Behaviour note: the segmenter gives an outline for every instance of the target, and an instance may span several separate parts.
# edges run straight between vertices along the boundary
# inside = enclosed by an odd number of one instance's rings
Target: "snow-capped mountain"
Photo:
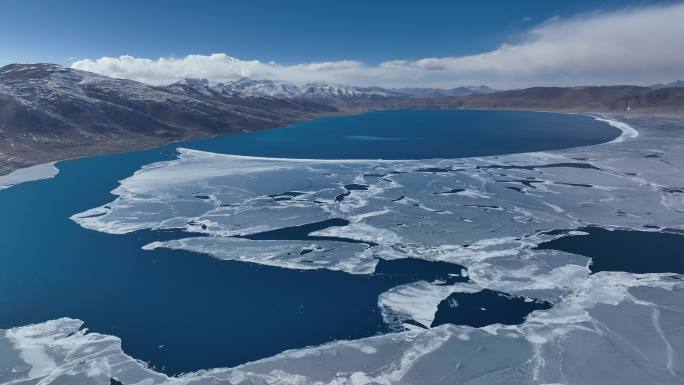
[[[299,84],[285,81],[267,80],[256,80],[248,78],[243,78],[234,82],[216,85],[211,88],[242,97],[264,97],[290,99],[304,99],[328,101],[341,101],[353,99],[379,99],[388,98],[425,97],[460,96],[475,94],[485,94],[495,92],[495,90],[484,85],[476,86],[463,86],[450,89],[428,88],[408,88],[390,89],[378,87],[360,87],[321,82],[314,82]],[[206,84],[206,80],[187,80],[181,81]]]
[[[247,78],[243,78],[234,82],[216,85],[214,88],[230,93],[244,97],[264,97],[290,99],[331,100],[337,99],[368,98],[385,98],[403,96],[399,93],[375,87],[359,87],[340,85],[322,82],[316,82],[299,84],[285,81],[265,80],[256,80]]]

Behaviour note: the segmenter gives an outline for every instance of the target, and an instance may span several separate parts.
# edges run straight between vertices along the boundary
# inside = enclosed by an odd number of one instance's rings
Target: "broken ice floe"
[[[171,377],[152,371],[123,352],[118,338],[79,330],[82,324],[79,320],[63,319],[0,331],[0,356],[6,369],[0,372],[0,383],[83,384],[108,384],[111,378],[123,384],[383,384],[583,384],[679,384],[682,380],[684,362],[680,354],[684,348],[684,308],[680,302],[684,288],[681,281],[658,275],[628,277],[624,274],[604,272],[591,276],[589,284],[574,297],[549,310],[534,312],[524,324],[511,326],[495,325],[482,328],[445,325],[429,329],[418,329],[352,341],[341,341],[310,348],[283,352],[273,357],[231,368],[220,368]],[[593,285],[599,285],[604,295],[598,295]]]
[[[572,233],[572,229],[594,226],[645,230],[655,228],[683,229],[682,210],[684,151],[681,122],[648,118],[634,118],[627,122],[639,127],[639,132],[623,129],[623,139],[608,144],[550,152],[463,159],[404,161],[343,161],[249,158],[181,149],[179,159],[148,165],[120,183],[116,201],[71,217],[85,228],[117,234],[144,229],[185,229],[187,238],[150,243],[146,248],[164,247],[201,252],[212,256],[297,269],[325,268],[357,274],[372,273],[378,259],[415,258],[456,263],[467,268],[468,283],[419,282],[390,289],[377,300],[386,320],[415,330],[290,352],[232,369],[218,369],[170,379],[149,371],[121,372],[111,376],[126,384],[149,379],[148,383],[337,383],[502,383],[588,383],[605,384],[682,383],[684,376],[684,306],[681,277],[676,274],[591,273],[588,258],[558,251],[535,249],[537,245]],[[522,324],[507,326],[495,324],[479,328],[449,325],[430,328],[440,303],[454,292],[484,289],[551,303],[554,307],[533,311]],[[258,234],[321,222],[333,218],[344,219],[348,224],[318,229],[299,239],[246,239]]]
[[[439,303],[450,295],[455,290],[454,286],[429,283],[424,281],[421,281],[396,287],[380,295],[378,302],[378,306],[382,312],[384,321],[391,325],[399,325],[407,321],[412,321],[426,328],[431,326],[435,316]],[[410,328],[411,323],[403,325]]]

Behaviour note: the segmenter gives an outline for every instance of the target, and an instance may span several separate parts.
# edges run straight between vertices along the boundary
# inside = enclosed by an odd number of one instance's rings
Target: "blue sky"
[[[628,3],[642,5],[654,2],[634,2],[601,0],[397,1],[322,1],[191,1],[165,0],[131,1],[127,0],[107,1],[79,0],[61,1],[3,0],[0,28],[0,63],[42,61],[66,64],[73,58],[128,55],[143,57],[177,56],[223,52],[244,59],[274,60],[285,64],[301,62],[352,59],[372,63],[393,59],[417,59],[425,57],[454,56],[473,54],[494,49],[505,41],[514,40],[521,31],[549,18],[623,7]]]
[[[205,55],[220,53],[243,60],[275,61],[280,65],[295,65],[299,63],[353,61],[372,67],[386,61],[469,56],[497,50],[502,44],[516,44],[530,39],[530,32],[549,21],[572,19],[663,4],[680,4],[672,1],[556,0],[442,1],[308,1],[181,1],[173,0],[127,1],[59,1],[3,0],[0,27],[0,65],[15,62],[53,62],[68,65],[77,60],[126,55],[156,60],[161,57],[183,58],[187,55]],[[478,80],[461,78],[454,81]]]

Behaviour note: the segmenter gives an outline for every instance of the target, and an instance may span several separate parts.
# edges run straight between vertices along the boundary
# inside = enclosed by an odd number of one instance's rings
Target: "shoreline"
[[[77,156],[61,158],[57,156],[49,162],[37,163],[24,167],[12,169],[6,174],[0,174],[0,191],[18,185],[22,183],[52,178],[59,174],[59,169],[56,165],[57,162],[73,160],[87,157],[120,154],[131,152],[143,151],[177,143],[193,140],[209,139],[223,135],[239,134],[278,128],[285,128],[295,124],[325,118],[331,118],[345,116],[352,116],[375,111],[405,109],[412,108],[367,108],[363,109],[351,109],[334,112],[327,112],[315,114],[305,119],[297,120],[284,125],[256,130],[244,130],[240,132],[229,132],[207,136],[201,136],[184,138],[141,147],[132,146],[127,149],[88,153]],[[621,130],[621,134],[611,141],[598,144],[617,143],[622,142],[626,139],[631,139],[639,136],[639,131],[621,121],[613,119],[603,114],[588,112],[548,111],[540,110],[510,110],[514,111],[525,111],[589,116]],[[332,160],[316,159],[270,158],[224,154],[228,156],[243,158],[296,161],[321,161],[336,162],[343,161],[351,163],[358,162],[367,162],[373,160],[388,161],[380,159],[336,159]],[[480,110],[505,111],[508,109],[472,109],[452,108],[456,110]],[[416,108],[422,110],[432,108]],[[435,108],[439,109],[452,109],[450,108]],[[182,147],[178,149],[189,150]],[[73,146],[70,150],[77,148]],[[392,160],[398,162],[403,160]]]
[[[622,134],[608,143],[619,143],[623,142],[627,139],[633,139],[639,137],[640,135],[639,131],[628,124],[605,116],[598,116],[588,115],[593,116],[596,120],[604,122],[608,124],[621,130]]]
[[[22,183],[39,180],[47,179],[55,177],[59,173],[59,169],[55,165],[56,161],[38,164],[22,168],[16,169],[5,175],[0,175],[0,191]]]
[[[317,113],[302,119],[294,120],[281,125],[254,130],[245,130],[221,133],[210,135],[199,135],[167,141],[156,141],[155,138],[145,137],[141,139],[149,140],[149,145],[143,145],[139,146],[127,144],[136,140],[136,138],[131,138],[125,141],[117,142],[114,147],[121,146],[121,149],[114,149],[111,151],[97,151],[97,148],[105,143],[97,143],[89,146],[80,155],[72,156],[61,156],[57,155],[52,159],[46,162],[36,162],[23,167],[12,168],[11,166],[6,166],[6,173],[0,172],[0,191],[25,182],[47,179],[55,176],[60,172],[55,163],[66,161],[74,160],[88,157],[121,154],[132,152],[143,151],[161,147],[175,143],[196,140],[209,139],[223,135],[229,135],[246,133],[259,131],[282,127],[288,127],[294,124],[310,121],[323,118],[329,118],[341,116],[352,116],[375,110],[374,109],[346,110],[335,112],[331,112]],[[38,166],[47,167],[48,164],[55,168],[54,175],[49,175],[45,172],[46,177],[38,178],[27,178],[24,180],[19,180],[16,174],[21,175],[32,170]],[[78,152],[77,149],[83,146],[75,146],[66,148],[64,152]],[[10,175],[16,175],[11,178]]]

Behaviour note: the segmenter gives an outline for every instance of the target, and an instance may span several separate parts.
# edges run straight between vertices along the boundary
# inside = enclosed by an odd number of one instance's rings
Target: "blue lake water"
[[[480,327],[497,323],[511,325],[521,324],[527,315],[534,310],[551,308],[551,304],[547,302],[526,300],[525,298],[512,296],[487,289],[474,293],[453,293],[439,304],[432,327],[448,323],[450,323]]]
[[[588,116],[546,113],[511,111],[449,110],[392,110],[372,112],[360,115],[319,119],[290,126],[236,136],[222,136],[209,141],[198,141],[191,147],[202,150],[242,155],[312,159],[409,159],[470,157],[557,149],[589,145],[609,141],[620,135],[621,130]]]
[[[538,249],[553,249],[582,255],[592,258],[592,263],[590,267],[592,273],[603,271],[623,271],[640,274],[645,273],[673,273],[684,274],[684,235],[670,232],[657,232],[626,230],[610,230],[597,227],[586,227],[577,229],[588,234],[565,236],[539,245]]]
[[[337,339],[359,338],[389,331],[377,308],[377,295],[393,287],[421,279],[433,280],[461,270],[461,266],[410,260],[381,261],[376,274],[364,276],[330,271],[299,271],[217,259],[188,252],[163,249],[142,251],[143,244],[171,237],[167,232],[142,231],[126,235],[110,235],[87,230],[68,219],[71,215],[112,201],[111,189],[145,164],[175,158],[175,148],[180,146],[208,151],[248,155],[305,158],[373,158],[396,159],[476,156],[563,148],[610,141],[621,133],[615,128],[586,116],[526,112],[441,110],[437,111],[384,111],[352,116],[322,119],[267,131],[173,144],[150,150],[59,162],[60,175],[52,179],[22,184],[0,192],[0,329],[65,316],[82,319],[91,330],[122,337],[124,351],[170,374],[205,368],[233,365],[269,356],[284,350],[318,344]],[[291,233],[277,232],[269,237],[302,237],[300,228]]]

